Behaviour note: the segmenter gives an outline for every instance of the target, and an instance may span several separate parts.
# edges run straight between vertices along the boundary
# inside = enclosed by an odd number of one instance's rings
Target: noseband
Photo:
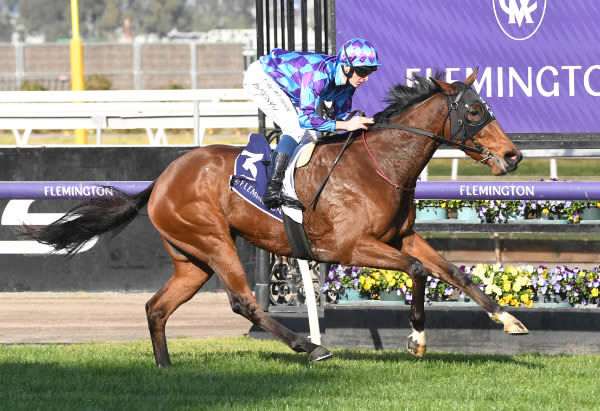
[[[426,136],[440,142],[458,147],[463,150],[480,154],[483,158],[478,161],[483,162],[492,157],[488,148],[480,145],[473,137],[488,124],[495,119],[495,117],[487,102],[475,92],[472,88],[460,83],[458,84],[462,86],[460,91],[453,95],[446,96],[448,111],[444,119],[441,136],[419,129],[401,125],[379,124],[374,125],[369,128],[371,130],[388,129],[397,129],[411,132]],[[479,118],[471,119],[468,111],[470,106],[476,104],[478,109]],[[450,121],[450,136],[445,138],[445,127],[448,120]],[[466,145],[469,140],[473,143],[474,147]]]

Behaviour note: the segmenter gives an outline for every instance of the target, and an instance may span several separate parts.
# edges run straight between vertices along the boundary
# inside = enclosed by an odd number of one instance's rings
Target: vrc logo
[[[249,177],[246,173],[245,175],[249,180],[255,181],[258,173],[258,170],[255,163],[263,160],[264,154],[262,153],[254,153],[244,150],[240,156],[246,158],[243,164],[242,163],[242,168],[251,173],[250,174]]]
[[[538,0],[534,1],[528,0],[493,0],[493,5],[494,11],[498,24],[504,33],[513,40],[525,40],[533,36],[539,28],[544,18],[546,7],[546,0]]]

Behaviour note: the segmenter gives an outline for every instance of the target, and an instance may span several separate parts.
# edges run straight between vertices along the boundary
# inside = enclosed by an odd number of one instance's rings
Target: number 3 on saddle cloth
[[[280,208],[272,209],[267,208],[262,201],[262,196],[266,188],[268,171],[271,158],[271,149],[264,135],[256,133],[251,133],[247,145],[235,161],[233,173],[230,178],[230,188],[245,200],[263,212],[278,220],[283,221],[286,232],[295,257],[314,260],[302,224],[302,210],[284,205]],[[298,202],[294,187],[294,168],[306,165],[314,148],[314,142],[302,144],[296,148],[286,171],[283,186],[283,195]]]

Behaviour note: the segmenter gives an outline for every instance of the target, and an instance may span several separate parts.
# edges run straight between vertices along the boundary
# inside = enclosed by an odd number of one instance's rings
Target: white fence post
[[[557,168],[557,163],[555,158],[551,158],[550,161],[550,178],[558,179]]]

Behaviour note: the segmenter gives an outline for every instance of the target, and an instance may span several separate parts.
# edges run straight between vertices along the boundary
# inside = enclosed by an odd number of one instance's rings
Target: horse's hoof
[[[310,362],[314,362],[327,359],[331,357],[332,357],[332,353],[328,350],[322,346],[317,346],[309,355],[308,357]]]
[[[528,329],[518,320],[515,319],[514,321],[505,325],[504,330],[507,333],[511,335],[525,335],[529,333]]]
[[[490,314],[490,317],[493,321],[504,324],[504,331],[509,334],[514,335],[524,335],[529,333],[528,329],[523,325],[520,321],[510,314],[506,312],[502,312],[499,314]]]
[[[425,354],[426,350],[426,345],[424,344],[419,344],[416,340],[412,338],[412,334],[408,337],[407,342],[407,348],[410,353],[416,357],[420,358]]]
[[[426,348],[426,336],[424,331],[417,331],[413,329],[413,332],[408,336],[407,341],[407,348],[410,353],[415,356],[420,358],[425,354]]]

